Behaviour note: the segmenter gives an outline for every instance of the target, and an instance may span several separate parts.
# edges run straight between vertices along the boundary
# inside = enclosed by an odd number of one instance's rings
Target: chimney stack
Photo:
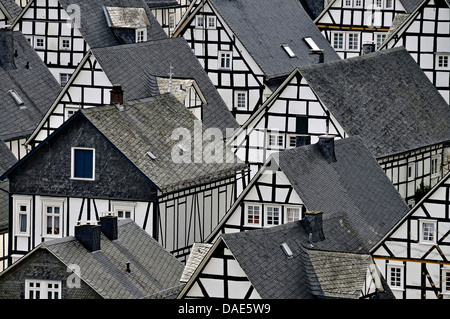
[[[325,237],[323,231],[322,218],[323,212],[319,211],[307,211],[309,212],[305,212],[304,216],[301,222],[304,228],[309,235],[309,239],[311,240],[311,244],[317,242],[325,240]]]
[[[309,135],[304,134],[300,135],[297,135],[296,138],[296,147],[301,147],[306,145],[310,145],[311,143],[311,136]]]
[[[4,68],[7,71],[16,69],[14,59],[15,55],[14,44],[14,37],[13,30],[8,26],[0,27],[0,66]]]
[[[114,215],[115,214],[111,212],[107,212],[103,214],[105,215],[101,217],[100,218],[100,228],[103,233],[108,239],[113,240],[117,240],[118,238],[118,217]]]
[[[324,54],[323,50],[310,50],[309,56],[310,55],[311,64],[316,64],[323,63],[324,61]]]
[[[119,84],[113,84],[113,88],[110,91],[110,103],[116,105],[123,105],[123,95],[124,91],[122,90],[122,86]]]
[[[83,222],[75,227],[75,236],[78,241],[88,250],[92,252],[100,250],[100,227],[97,223],[97,221],[86,221],[88,222]]]
[[[332,162],[336,162],[336,160],[334,146],[334,136],[330,135],[321,135],[323,136],[319,136],[319,140],[317,144],[322,154],[327,160],[330,164]]]
[[[368,43],[364,43],[362,47],[362,55],[364,55],[375,52],[375,44],[372,42],[366,42]]]

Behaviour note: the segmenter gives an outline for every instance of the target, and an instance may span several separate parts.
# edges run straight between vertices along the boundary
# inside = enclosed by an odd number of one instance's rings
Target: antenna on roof
[[[170,64],[169,71],[170,69],[168,76],[169,74],[169,93],[172,93],[172,81],[173,71],[172,73],[173,68],[171,62]]]

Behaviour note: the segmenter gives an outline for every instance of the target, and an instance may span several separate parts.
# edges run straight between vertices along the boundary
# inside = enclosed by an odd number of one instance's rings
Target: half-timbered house
[[[385,236],[373,249],[371,253],[380,271],[386,279],[393,293],[397,299],[450,299],[450,241],[448,236],[450,231],[450,172],[410,210]]]
[[[246,168],[225,146],[219,131],[206,130],[198,119],[169,92],[155,97],[121,103],[120,95],[111,105],[80,110],[2,176],[3,180],[8,178],[10,184],[9,247],[10,258],[14,261],[44,241],[72,235],[77,221],[96,219],[102,211],[113,211],[121,218],[131,218],[168,250],[181,259],[186,256],[192,243],[203,241],[216,226],[237,197],[235,186],[239,175]]]
[[[172,36],[178,24],[182,19],[183,15],[186,13],[189,8],[192,1],[190,0],[145,0],[146,3],[155,17],[158,22],[162,27],[168,36]]]
[[[22,32],[58,81],[64,86],[78,65],[90,48],[118,45],[125,43],[132,43],[160,39],[167,37],[163,30],[143,0],[109,0],[105,1],[93,0],[30,0],[13,24],[13,28]]]
[[[221,235],[211,248],[201,247],[204,251],[203,257],[193,273],[187,277],[187,283],[177,298],[182,299],[219,298],[232,299],[316,299],[320,298],[347,299],[392,298],[392,294],[378,271],[370,255],[360,250],[358,239],[353,232],[347,231],[345,222],[336,218],[322,219],[322,212],[308,212],[303,220],[265,229]],[[260,309],[263,315],[266,309]]]
[[[379,49],[383,43],[392,25],[396,25],[395,19],[400,19],[415,10],[422,0],[334,0],[329,2],[327,6],[315,20],[316,25],[320,29],[336,51],[343,58],[347,58],[361,55],[363,51],[363,45],[367,43],[375,50]]]
[[[99,225],[86,223],[75,226],[75,235],[42,243],[0,275],[0,299],[135,299],[174,298],[182,287],[179,282],[179,277],[183,270],[183,265],[136,224],[131,219],[117,220],[117,216],[101,216]]]
[[[11,25],[16,17],[20,14],[21,10],[20,6],[13,0],[2,0],[0,3],[0,26]]]
[[[380,49],[383,49],[402,46],[405,47],[448,103],[450,102],[450,26],[450,3],[445,0],[428,0],[421,3],[396,29],[389,33],[388,37]]]
[[[0,273],[7,267],[8,248],[8,244],[9,206],[9,185],[8,181],[2,181],[0,184]],[[0,174],[2,174],[14,164],[17,160],[11,152],[4,143],[0,143]]]
[[[239,124],[243,124],[248,118],[278,86],[283,79],[297,66],[314,63],[318,60],[332,61],[340,58],[326,40],[297,0],[270,1],[242,0],[233,1],[205,0],[195,4],[173,36],[184,37],[204,68]]]
[[[30,138],[28,142],[33,147],[46,138],[79,109],[101,106],[110,103],[110,92],[114,84],[120,84],[123,91],[124,100],[133,100],[153,96],[170,91],[209,128],[217,128],[223,131],[224,137],[232,135],[227,133],[227,128],[236,129],[238,125],[212,83],[184,39],[167,39],[143,43],[91,49],[84,58],[68,83],[62,90],[60,95],[54,101]]]
[[[450,138],[450,109],[448,105],[414,60],[404,48],[394,48],[389,50],[383,50],[353,58],[315,65],[297,68],[291,74],[229,141],[229,145],[242,160],[250,165],[250,179],[258,170],[271,153],[296,146],[296,136],[309,135],[312,143],[316,143],[319,135],[330,134],[340,138],[356,135],[360,136],[402,196],[409,204],[413,205],[416,190],[422,185],[434,185],[445,173],[444,164]]]
[[[28,44],[24,36],[19,32],[13,31],[9,28],[0,28],[0,134],[0,143],[5,143],[18,160],[26,155],[28,151],[24,145],[26,140],[31,134],[51,104],[58,95],[61,89],[59,85],[37,54]]]
[[[211,243],[222,233],[240,232],[257,228],[267,228],[302,219],[307,211],[323,210],[324,218],[337,212],[344,214],[349,221],[349,229],[359,234],[360,238],[364,238],[368,250],[408,212],[408,207],[359,136],[336,140],[331,135],[320,136],[317,143],[282,151],[271,155],[259,171],[244,190],[213,233],[208,237],[207,242]]]

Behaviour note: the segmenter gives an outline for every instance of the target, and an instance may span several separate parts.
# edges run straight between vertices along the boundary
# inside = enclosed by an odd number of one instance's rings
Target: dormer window
[[[289,57],[293,58],[297,56],[295,54],[292,50],[287,44],[283,44],[282,46],[285,51],[289,56]]]
[[[146,42],[147,40],[147,29],[145,28],[138,28],[140,29],[136,29],[136,43]]]

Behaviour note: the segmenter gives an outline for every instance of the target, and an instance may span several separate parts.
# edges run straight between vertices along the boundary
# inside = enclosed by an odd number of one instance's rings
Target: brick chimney
[[[88,250],[92,252],[100,250],[100,227],[97,223],[97,221],[89,221],[85,222],[79,222],[82,224],[75,226],[75,236],[78,241]]]
[[[297,135],[296,138],[296,147],[301,147],[306,145],[310,145],[311,143],[311,136],[309,135],[304,134],[300,135]]]
[[[305,230],[309,235],[310,243],[320,242],[326,239],[323,232],[323,227],[322,218],[323,212],[319,211],[309,211],[304,213],[304,218],[300,221],[303,226]]]
[[[327,160],[330,164],[332,162],[336,162],[336,160],[334,146],[334,136],[330,135],[321,135],[323,136],[319,136],[319,140],[317,144],[322,154]]]
[[[14,60],[15,56],[14,43],[14,37],[13,30],[7,26],[2,26],[4,27],[0,27],[0,66],[7,71],[11,70],[16,69]]]
[[[111,240],[115,240],[118,239],[118,217],[114,215],[115,214],[111,212],[107,212],[104,216],[100,217],[100,226],[101,230],[106,237]]]
[[[121,85],[119,84],[113,84],[113,88],[110,91],[110,103],[116,105],[123,105],[123,96],[124,92]]]

